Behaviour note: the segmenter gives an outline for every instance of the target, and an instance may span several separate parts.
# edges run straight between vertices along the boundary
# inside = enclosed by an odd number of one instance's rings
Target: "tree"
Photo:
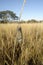
[[[38,21],[33,19],[32,20],[28,20],[27,23],[38,23]]]
[[[15,20],[18,20],[20,18],[17,16],[16,15],[14,12],[8,10],[6,11],[0,11],[0,19],[3,21]]]

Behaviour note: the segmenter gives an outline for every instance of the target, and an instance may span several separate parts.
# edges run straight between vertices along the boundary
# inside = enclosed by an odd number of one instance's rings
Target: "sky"
[[[24,9],[22,13],[21,20],[27,20],[34,19],[39,20],[43,20],[43,0],[26,0],[26,5],[25,3]],[[24,0],[0,0],[0,11],[6,10],[10,10],[14,12],[15,14],[16,12],[17,17],[18,15],[19,17],[20,13]]]

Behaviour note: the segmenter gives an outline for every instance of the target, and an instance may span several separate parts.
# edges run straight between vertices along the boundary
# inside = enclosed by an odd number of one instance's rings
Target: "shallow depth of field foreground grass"
[[[16,22],[15,24],[0,24],[0,63],[1,63],[0,65],[2,64],[3,65],[5,61],[5,60],[2,59],[4,58],[5,54],[4,53],[5,49],[8,54],[11,57],[12,60],[14,60],[11,62],[11,65],[14,64],[14,65],[43,65],[43,23],[29,23],[28,25],[27,23],[23,23],[23,24],[17,24]],[[17,46],[17,43],[16,42],[18,41],[16,39],[17,28],[18,28],[18,26],[20,26],[22,30],[23,40],[22,40],[23,41],[22,44],[21,43],[19,47],[16,47]],[[17,52],[17,49],[19,49],[19,51]],[[13,55],[13,50],[14,50],[14,55]],[[7,48],[3,48],[3,46]],[[1,56],[3,57],[1,58]],[[16,48],[16,51],[15,51]],[[10,48],[10,49],[9,48]],[[8,61],[8,60],[7,61]],[[13,62],[14,61],[14,62]],[[3,63],[2,62],[3,62]],[[10,62],[9,62],[10,63]]]

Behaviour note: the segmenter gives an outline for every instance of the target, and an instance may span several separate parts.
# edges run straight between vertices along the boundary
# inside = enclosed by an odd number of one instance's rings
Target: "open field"
[[[14,24],[0,24],[0,65],[43,65],[43,23],[28,23],[30,24],[25,23],[21,24],[23,23],[20,24],[16,23]],[[20,44],[18,44],[17,40],[16,36],[17,38],[17,31],[18,27],[21,27],[22,33],[22,43]],[[3,63],[2,64],[2,62],[3,62]]]

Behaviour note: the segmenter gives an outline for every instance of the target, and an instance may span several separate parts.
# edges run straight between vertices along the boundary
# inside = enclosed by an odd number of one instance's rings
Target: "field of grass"
[[[14,65],[43,65],[43,23],[29,23],[28,25],[27,23],[24,23],[23,24],[21,23],[21,24],[17,24],[16,22],[15,24],[0,24],[0,65],[4,65],[4,64],[7,65],[10,64],[10,65],[13,65],[14,64]],[[16,36],[17,36],[17,29],[19,25],[21,28],[22,29],[22,36],[23,36],[22,44],[19,45],[17,44]],[[7,61],[8,61],[8,63],[6,62],[6,64],[5,64],[6,58],[8,57]],[[6,51],[7,53],[3,52]],[[11,61],[10,61],[11,58]],[[6,57],[6,56],[8,56]],[[2,62],[4,62],[2,63]],[[1,57],[2,56],[2,57]]]

